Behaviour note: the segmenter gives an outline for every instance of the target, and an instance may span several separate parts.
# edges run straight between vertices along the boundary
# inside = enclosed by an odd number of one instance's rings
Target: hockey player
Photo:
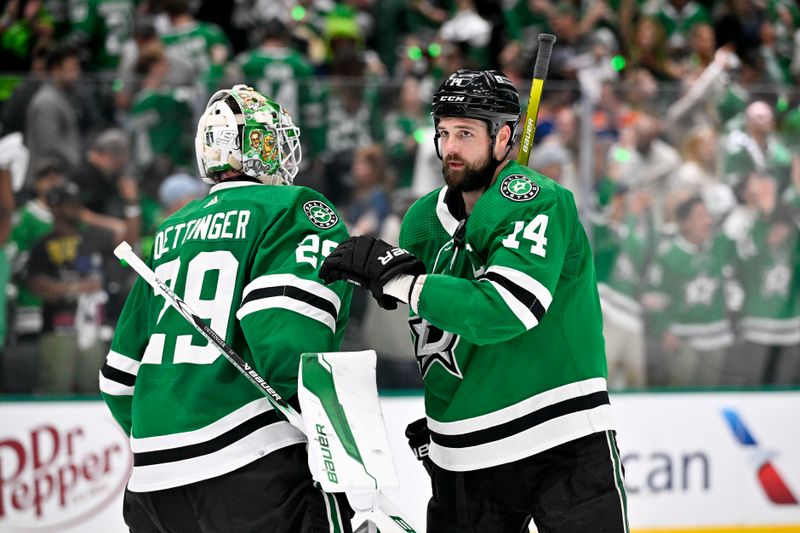
[[[433,496],[428,505],[427,530],[439,533],[522,532],[532,518],[540,532],[628,532],[625,491],[607,391],[602,321],[590,248],[571,193],[546,177],[507,159],[514,142],[520,111],[517,90],[500,71],[459,71],[449,76],[434,96],[435,141],[446,185],[418,200],[403,219],[399,248],[368,237],[351,238],[340,245],[324,262],[319,272],[327,283],[343,278],[369,288],[379,304],[390,309],[398,301],[410,303],[410,322],[418,363],[425,382],[425,404],[429,429]]]
[[[301,157],[298,129],[282,107],[250,88],[240,85],[213,95],[199,121],[196,140],[197,161],[203,180],[213,185],[207,198],[193,201],[160,224],[148,265],[251,365],[285,398],[296,405],[297,375],[300,353],[337,350],[342,339],[352,292],[342,283],[325,288],[316,275],[322,259],[348,236],[344,224],[325,198],[310,189],[292,185]],[[304,435],[279,416],[256,388],[140,278],[127,300],[100,378],[100,389],[114,417],[130,436],[135,465],[124,498],[124,518],[131,531],[288,532],[351,531],[349,507],[341,494],[334,497],[315,488],[308,468]]]

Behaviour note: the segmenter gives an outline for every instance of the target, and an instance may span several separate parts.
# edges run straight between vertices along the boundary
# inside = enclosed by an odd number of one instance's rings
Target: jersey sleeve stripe
[[[123,385],[133,387],[136,380],[136,375],[125,372],[113,367],[107,363],[103,365],[100,371],[103,377]]]
[[[111,350],[106,357],[106,364],[109,366],[126,373],[134,375],[137,375],[141,362]]]
[[[292,286],[278,286],[259,289],[250,292],[244,299],[242,303],[242,307],[251,302],[282,296],[303,302],[311,306],[319,309],[335,317],[338,315],[338,308],[330,301],[306,291]]]
[[[507,280],[534,297],[541,305],[543,309],[543,313],[547,311],[552,302],[553,297],[549,290],[537,280],[521,271],[512,268],[496,265],[488,267],[485,276],[490,273],[494,273]]]
[[[501,284],[496,281],[491,279],[487,276],[485,279],[496,289],[498,293],[517,318],[521,321],[528,331],[538,324],[538,318],[523,303]]]
[[[106,378],[101,371],[99,374],[99,387],[101,392],[113,396],[132,396],[135,388],[132,386],[125,385],[116,381]]]
[[[289,297],[279,296],[275,296],[269,298],[252,301],[241,307],[237,313],[237,318],[241,320],[248,315],[257,311],[279,308],[295,312],[322,323],[328,327],[334,332],[336,331],[336,316],[298,300]]]
[[[280,274],[263,276],[251,282],[245,289],[242,304],[236,316],[240,320],[251,313],[266,309],[280,308],[292,311],[323,323],[335,332],[338,315],[341,303],[339,297],[331,290],[318,283],[289,274]]]
[[[478,280],[487,280],[493,285],[508,306],[521,322],[525,325],[526,329],[531,329],[537,325],[546,311],[546,307],[536,295],[528,290],[529,287],[524,287],[518,284],[513,280],[495,271],[488,271]]]
[[[340,299],[336,293],[322,284],[312,280],[301,278],[292,274],[272,274],[258,277],[249,283],[245,288],[243,292],[243,300],[246,300],[251,292],[260,289],[271,287],[291,286],[322,298],[332,303],[337,314],[341,305]]]

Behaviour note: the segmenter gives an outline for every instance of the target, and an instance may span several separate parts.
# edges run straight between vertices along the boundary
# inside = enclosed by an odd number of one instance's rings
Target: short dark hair
[[[76,58],[80,59],[80,52],[78,48],[70,44],[60,44],[54,46],[47,51],[46,56],[46,67],[48,71],[60,66],[67,60],[71,58]]]
[[[40,179],[53,174],[65,174],[65,166],[60,158],[46,158],[41,160],[36,167],[34,174],[34,180],[37,181]]]
[[[163,9],[166,14],[171,17],[187,14],[191,14],[189,0],[164,0],[163,5]]]
[[[695,206],[699,204],[705,204],[700,196],[695,195],[686,200],[678,205],[675,212],[677,220],[682,223],[688,218],[692,211]]]

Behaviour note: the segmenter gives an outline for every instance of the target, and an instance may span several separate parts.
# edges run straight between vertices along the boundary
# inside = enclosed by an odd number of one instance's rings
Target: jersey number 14
[[[547,241],[545,234],[548,222],[548,216],[544,214],[539,214],[533,220],[526,224],[526,221],[515,221],[512,233],[501,241],[504,246],[511,249],[517,249],[521,246],[518,237],[522,232],[522,238],[533,242],[529,252],[542,257],[545,257],[546,252],[545,248]]]

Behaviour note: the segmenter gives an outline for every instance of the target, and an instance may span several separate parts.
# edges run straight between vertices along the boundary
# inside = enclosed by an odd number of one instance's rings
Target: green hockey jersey
[[[295,395],[300,353],[338,350],[348,314],[351,290],[344,282],[325,287],[316,275],[322,259],[348,236],[344,225],[323,196],[300,186],[271,186],[239,181],[215,185],[205,199],[194,201],[164,221],[157,231],[148,265],[249,364],[287,400]],[[107,359],[100,373],[100,390],[114,416],[130,437],[135,463],[128,487],[133,492],[146,492],[184,485],[229,472],[282,447],[305,441],[304,435],[277,415],[261,392],[141,278],[132,289],[119,320]]]
[[[191,104],[191,93],[183,89],[174,90],[170,89],[151,90],[145,89],[137,94],[130,114],[130,127],[134,136],[134,160],[141,169],[153,164],[156,157],[166,158],[172,163],[172,167],[188,166],[192,159],[192,151],[191,138],[185,134],[193,128],[193,118]]]
[[[193,65],[196,73],[210,91],[216,90],[216,87],[224,72],[222,64],[214,61],[212,56],[216,47],[224,47],[226,56],[230,53],[231,45],[223,30],[216,24],[208,22],[197,22],[187,25],[173,28],[161,37],[166,49],[177,54]]]
[[[296,122],[303,126],[303,140],[309,154],[317,154],[324,145],[322,125],[322,116],[321,89],[314,75],[313,66],[298,52],[289,48],[272,48],[266,49],[259,48],[239,54],[234,61],[244,78],[244,82],[270,98],[280,103],[292,116],[297,117]]]
[[[115,69],[122,53],[123,46],[133,33],[135,2],[131,0],[69,0],[69,12],[72,36],[82,42],[86,43],[91,52],[90,65],[94,70]]]
[[[418,363],[425,382],[425,406],[432,437],[430,456],[437,465],[452,471],[468,471],[512,462],[589,434],[613,428],[606,383],[607,378],[601,315],[590,246],[579,220],[572,193],[547,178],[514,162],[507,163],[491,187],[479,198],[464,227],[459,227],[464,208],[460,194],[450,194],[446,186],[423,197],[412,206],[403,221],[399,244],[422,260],[428,272],[409,320]]]
[[[796,226],[792,226],[791,231],[780,243],[769,244],[771,224],[759,217],[737,242],[736,276],[744,292],[740,323],[742,335],[746,340],[762,345],[791,345],[800,343],[800,276],[798,270],[800,263],[800,233]]]
[[[655,238],[649,227],[634,216],[629,216],[619,231],[619,249],[613,263],[613,267],[607,281],[598,285],[604,317],[618,326],[633,332],[642,332],[644,328],[642,307],[640,303],[640,293],[650,254],[651,244]]]
[[[20,209],[15,218],[8,247],[10,256],[14,265],[14,270],[23,275],[31,249],[36,242],[51,232],[53,227],[53,216],[49,209],[41,202],[37,200],[30,200]],[[16,333],[22,335],[39,333],[42,328],[42,304],[41,299],[30,292],[25,282],[19,282],[18,289],[14,326]]]
[[[729,346],[733,343],[733,335],[727,315],[725,296],[726,271],[731,263],[731,242],[721,235],[702,246],[694,245],[679,235],[662,243],[648,274],[648,291],[654,300],[661,302],[661,309],[651,317],[653,333],[659,336],[666,331],[683,339],[693,348],[700,351],[718,350]]]

